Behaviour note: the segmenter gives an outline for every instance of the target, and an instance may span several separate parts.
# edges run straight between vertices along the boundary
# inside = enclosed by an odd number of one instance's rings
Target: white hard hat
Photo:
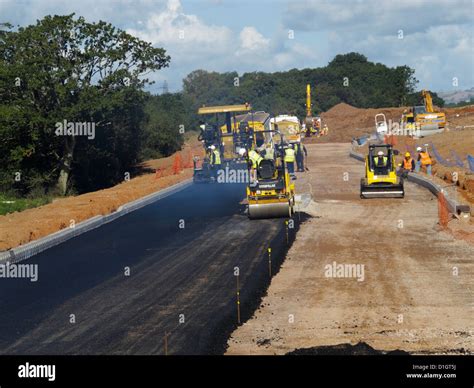
[[[422,151],[422,148],[421,147],[417,147],[416,150],[418,151]]]
[[[378,156],[383,156],[384,155],[383,151],[378,151],[377,155],[378,153]]]
[[[209,147],[213,150],[215,150],[216,147],[213,145],[212,145]]]
[[[245,155],[246,151],[245,148],[240,148],[238,152],[240,156],[241,156]]]

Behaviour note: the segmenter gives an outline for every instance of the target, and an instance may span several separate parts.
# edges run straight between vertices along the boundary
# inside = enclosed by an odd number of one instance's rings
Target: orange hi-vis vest
[[[410,170],[412,167],[412,163],[413,159],[411,158],[408,159],[404,158],[403,163],[404,170],[405,169]]]
[[[431,159],[428,152],[420,152],[421,159],[421,163],[423,166],[427,165],[431,165],[432,163]]]

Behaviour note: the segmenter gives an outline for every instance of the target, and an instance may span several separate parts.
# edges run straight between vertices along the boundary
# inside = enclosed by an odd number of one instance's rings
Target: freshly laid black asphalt
[[[245,195],[245,186],[235,184],[213,184],[207,185],[194,185],[182,191],[42,253],[22,263],[38,264],[39,277],[37,283],[26,279],[0,279],[0,354],[164,354],[166,345],[168,354],[223,354],[228,336],[237,325],[236,287],[235,266],[240,268],[241,321],[248,319],[258,305],[269,283],[268,247],[272,247],[272,275],[277,272],[288,248],[284,219],[248,220],[240,203]],[[295,229],[289,231],[290,245],[299,224],[295,219]],[[125,274],[128,266],[131,275]]]

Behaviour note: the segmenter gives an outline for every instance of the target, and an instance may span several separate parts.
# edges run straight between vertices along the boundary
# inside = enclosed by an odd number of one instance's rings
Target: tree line
[[[306,85],[310,84],[312,88],[312,100],[313,114],[317,114],[343,102],[361,108],[370,108],[415,105],[422,103],[421,94],[415,91],[418,82],[414,75],[414,70],[407,66],[388,67],[384,64],[370,62],[364,55],[357,53],[349,53],[336,56],[327,66],[323,67],[272,73],[258,72],[246,73],[241,76],[236,72],[219,73],[197,70],[189,74],[183,81],[183,93],[193,106],[193,111],[204,104],[210,105],[219,104],[234,104],[250,102],[255,110],[263,110],[275,114],[292,113],[301,118],[305,116]],[[432,92],[434,104],[441,106],[445,102]]]

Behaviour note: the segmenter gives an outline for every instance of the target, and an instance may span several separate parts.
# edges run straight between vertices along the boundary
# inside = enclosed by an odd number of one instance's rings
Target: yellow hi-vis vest
[[[288,148],[285,150],[285,154],[284,161],[288,163],[293,163],[295,160],[295,150],[290,148]]]
[[[382,166],[386,166],[387,164],[387,160],[388,160],[386,156],[384,156],[382,162],[383,163]],[[377,156],[374,159],[376,168],[378,165],[379,167],[379,157]]]
[[[274,159],[274,151],[273,147],[269,147],[271,148],[266,148],[265,151],[265,157],[263,158],[267,159],[272,160]]]
[[[251,150],[248,155],[250,160],[252,163],[252,168],[257,168],[260,163],[263,159],[256,151],[252,150]]]
[[[212,164],[216,165],[220,165],[221,163],[221,159],[219,149],[218,151],[217,149],[213,151],[214,157],[214,163]]]

